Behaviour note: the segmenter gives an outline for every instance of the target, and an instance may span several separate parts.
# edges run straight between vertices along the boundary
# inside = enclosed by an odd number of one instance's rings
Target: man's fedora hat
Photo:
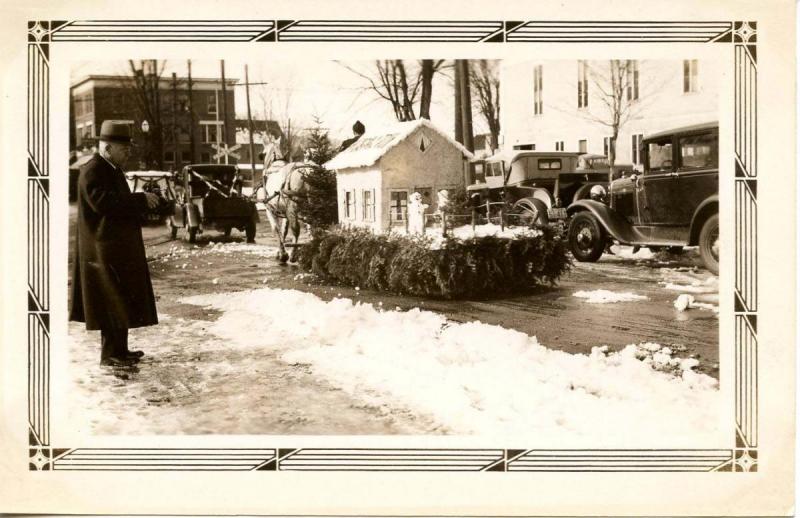
[[[113,142],[130,144],[132,140],[131,135],[130,127],[128,123],[111,120],[105,120],[102,124],[100,134],[100,140]]]

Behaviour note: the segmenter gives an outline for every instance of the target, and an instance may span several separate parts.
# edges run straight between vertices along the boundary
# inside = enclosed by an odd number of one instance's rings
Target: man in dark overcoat
[[[101,365],[127,366],[134,364],[145,353],[128,349],[128,329],[158,324],[157,314],[141,231],[141,225],[148,209],[157,208],[159,200],[153,193],[131,193],[122,169],[130,155],[131,137],[129,125],[112,121],[104,121],[101,128],[98,153],[81,169],[78,182],[77,219],[70,316],[71,321],[85,322],[87,330],[101,330]]]

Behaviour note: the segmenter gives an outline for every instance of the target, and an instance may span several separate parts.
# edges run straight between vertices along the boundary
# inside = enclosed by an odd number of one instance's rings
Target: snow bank
[[[608,303],[625,302],[637,300],[647,300],[646,296],[639,295],[628,292],[611,292],[613,291],[598,289],[600,290],[586,291],[579,291],[573,294],[574,297],[583,298],[589,303],[597,303],[601,304]]]
[[[719,314],[719,278],[708,272],[685,268],[665,268],[661,270],[662,279],[659,283],[665,290],[680,292],[674,303],[674,307],[679,311],[684,311],[688,309],[701,309],[711,311],[715,314]]]
[[[671,351],[656,344],[631,345],[614,354],[599,346],[589,355],[567,353],[542,347],[534,336],[479,322],[455,323],[428,311],[386,311],[345,299],[326,302],[313,295],[292,290],[261,289],[252,291],[187,297],[182,302],[213,307],[224,314],[206,330],[219,336],[221,347],[261,349],[270,354],[277,352],[284,362],[306,364],[317,375],[366,403],[408,410],[435,420],[452,433],[537,437],[537,445],[546,443],[626,446],[715,444],[726,433],[718,429],[722,407],[716,379],[692,371],[697,361],[674,358]]]

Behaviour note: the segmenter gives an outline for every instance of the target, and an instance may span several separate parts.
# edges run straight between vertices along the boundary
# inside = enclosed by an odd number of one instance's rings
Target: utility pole
[[[163,155],[164,148],[163,143],[164,137],[161,116],[160,89],[160,77],[158,73],[158,62],[154,58],[151,62],[151,80],[155,99],[154,106],[154,110],[156,114],[156,123],[154,128],[156,141],[156,162],[159,170],[163,170]]]
[[[172,129],[173,151],[174,155],[173,158],[173,166],[177,172],[181,167],[181,160],[179,148],[178,137],[177,111],[178,106],[177,99],[177,77],[175,71],[172,74]]]
[[[255,151],[253,137],[253,131],[254,131],[251,113],[250,97],[249,82],[248,65],[245,63],[245,79],[246,99],[247,109],[248,127],[251,171],[254,188],[256,184],[255,155]]]
[[[457,66],[460,70],[461,111],[462,126],[464,145],[470,152],[474,152],[471,97],[469,75],[469,64],[467,60],[457,60]]]
[[[455,140],[459,143],[464,144],[463,132],[463,128],[461,107],[462,103],[461,96],[461,72],[459,64],[459,60],[455,60],[454,89],[455,96],[454,115],[454,126]]]
[[[224,60],[220,60],[221,71],[222,87],[222,141],[223,145],[227,146],[227,105],[226,88],[225,69],[225,65]],[[226,165],[228,161],[228,156],[226,154]]]
[[[196,155],[195,124],[195,118],[193,106],[193,97],[192,88],[193,86],[191,66],[192,64],[190,59],[187,60],[188,72],[188,107],[190,115],[190,155],[191,153],[190,163],[194,163],[198,162]]]

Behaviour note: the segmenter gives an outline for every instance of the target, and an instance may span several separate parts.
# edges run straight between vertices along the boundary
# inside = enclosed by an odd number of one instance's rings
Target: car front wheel
[[[600,258],[606,246],[607,238],[605,231],[595,217],[591,214],[587,212],[581,212],[572,217],[569,227],[568,237],[570,249],[576,260],[583,262],[595,262]]]
[[[707,219],[701,230],[699,237],[699,249],[702,260],[707,269],[716,275],[719,273],[719,222],[718,213]]]

